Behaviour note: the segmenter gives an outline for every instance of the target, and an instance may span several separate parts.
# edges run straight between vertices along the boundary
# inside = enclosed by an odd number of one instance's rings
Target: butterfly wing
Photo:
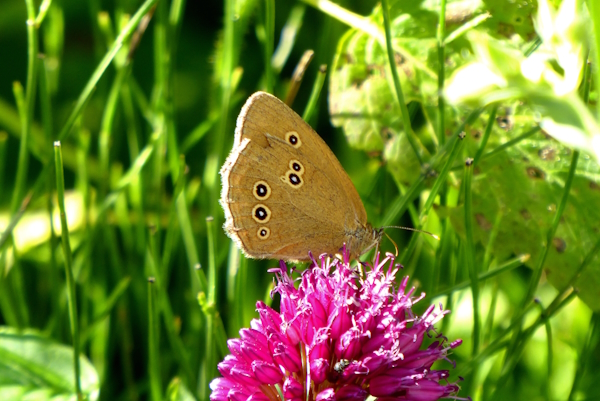
[[[352,242],[350,237],[367,229],[366,214],[358,193],[337,159],[317,133],[292,110],[277,98],[264,92],[257,92],[248,99],[238,118],[233,149],[221,170],[223,185],[221,200],[226,215],[225,230],[248,256],[259,258],[280,258],[294,260],[307,259],[309,249],[315,254],[337,252],[344,242]]]

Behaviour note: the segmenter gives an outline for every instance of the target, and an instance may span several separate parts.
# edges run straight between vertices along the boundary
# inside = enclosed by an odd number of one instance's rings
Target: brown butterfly
[[[383,230],[373,228],[367,221],[366,211],[352,182],[331,150],[315,131],[297,114],[279,99],[264,92],[257,92],[247,100],[237,119],[233,148],[221,169],[222,187],[220,202],[225,212],[224,230],[237,244],[246,256],[254,258],[268,258],[290,260],[308,260],[310,251],[317,256],[322,253],[336,254],[345,244],[352,257],[358,257],[379,243]]]

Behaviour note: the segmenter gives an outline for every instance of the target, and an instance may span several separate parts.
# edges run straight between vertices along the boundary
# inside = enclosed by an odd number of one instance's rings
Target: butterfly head
[[[374,247],[378,246],[384,233],[382,228],[374,228],[368,222],[365,226],[362,226],[348,237],[349,241],[346,245],[350,252],[352,258],[356,258],[366,253]]]

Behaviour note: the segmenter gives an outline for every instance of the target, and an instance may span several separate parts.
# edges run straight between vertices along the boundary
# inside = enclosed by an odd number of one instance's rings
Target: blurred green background
[[[398,51],[396,63],[419,151],[409,145],[385,50],[371,36],[344,23],[346,9],[361,16],[362,27],[384,27],[379,2],[356,0],[336,3],[343,8],[325,12],[329,3],[282,1],[51,1],[36,31],[38,52],[28,40],[28,11],[39,16],[40,2],[3,0],[0,11],[0,350],[0,399],[72,399],[74,394],[69,294],[75,288],[82,366],[82,388],[89,400],[209,399],[208,382],[218,375],[215,365],[226,355],[225,341],[250,323],[257,299],[276,305],[269,295],[273,278],[266,270],[279,262],[244,259],[222,230],[219,169],[231,147],[237,114],[246,98],[257,90],[269,90],[284,99],[295,67],[307,48],[315,52],[292,108],[303,114],[322,64],[329,68],[310,123],[330,146],[354,182],[374,226],[394,224],[422,228],[441,236],[441,241],[401,230],[385,230],[399,246],[399,259],[414,285],[429,295],[416,308],[419,312],[435,301],[454,311],[438,325],[448,338],[465,340],[452,356],[458,364],[451,377],[463,376],[461,396],[475,399],[558,400],[600,400],[598,331],[600,174],[593,154],[582,153],[573,175],[569,176],[574,150],[537,130],[538,112],[530,102],[514,99],[483,108],[438,103],[440,74],[447,77],[474,58],[471,44],[463,34],[446,45],[441,66],[437,41],[440,4],[436,2],[391,2],[392,32]],[[448,2],[446,32],[477,29],[524,53],[537,41],[534,23],[537,1]],[[65,258],[57,202],[65,198],[71,257]],[[567,185],[573,183],[555,238],[546,240]],[[59,140],[64,169],[64,193],[56,185],[54,141]],[[483,156],[472,172],[462,166],[481,149]],[[488,272],[499,273],[486,281],[472,281],[473,272],[483,277]],[[597,92],[591,83],[590,108],[596,107]],[[384,238],[380,250],[394,252],[394,246]],[[74,272],[74,286],[65,277],[66,265]],[[267,69],[264,54],[274,51],[276,55]],[[120,33],[125,40],[121,50],[114,45]],[[147,30],[136,28],[149,15]],[[465,176],[472,177],[472,186],[465,189]],[[461,130],[467,134],[462,143],[456,138]]]

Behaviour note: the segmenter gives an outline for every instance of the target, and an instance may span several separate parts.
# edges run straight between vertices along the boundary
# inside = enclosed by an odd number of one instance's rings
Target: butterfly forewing
[[[366,226],[366,213],[359,197],[349,178],[329,148],[316,132],[285,104],[273,96],[259,91],[249,98],[238,117],[233,149],[221,171],[223,182],[221,202],[226,214],[225,229],[248,256],[261,258],[306,259],[310,249],[315,255],[324,252],[335,253],[356,231],[362,236]]]

